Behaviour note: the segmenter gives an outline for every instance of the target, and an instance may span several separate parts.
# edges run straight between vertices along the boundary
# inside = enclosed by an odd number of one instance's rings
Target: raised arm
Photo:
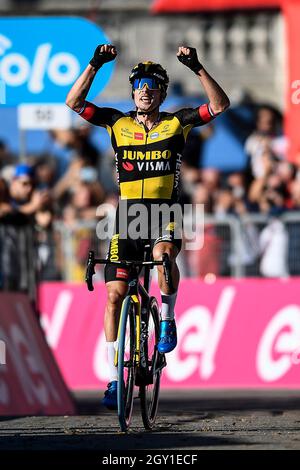
[[[86,98],[94,79],[96,75],[96,70],[89,64],[73,85],[67,96],[66,100],[66,104],[74,111],[79,112],[83,108]]]
[[[86,68],[76,81],[69,92],[66,99],[66,103],[73,111],[79,112],[83,109],[87,95],[89,91],[97,72],[102,66],[105,63],[115,59],[117,52],[115,46],[108,44],[97,46],[93,57],[90,62]]]
[[[197,55],[196,49],[191,47],[179,46],[177,54],[178,60],[192,70],[197,76],[208,98],[211,111],[215,115],[219,114],[226,110],[230,105],[229,99],[225,92],[216,81],[212,78],[199,61]]]

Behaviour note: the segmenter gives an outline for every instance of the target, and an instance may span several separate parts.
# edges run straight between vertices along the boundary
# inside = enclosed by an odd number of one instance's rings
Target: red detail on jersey
[[[199,107],[199,113],[200,117],[205,123],[209,122],[214,118],[211,114],[209,110],[209,108],[208,104],[204,104]]]
[[[139,140],[143,140],[144,136],[143,133],[139,133],[135,132],[134,135],[134,139]]]
[[[132,163],[128,162],[122,162],[122,164],[123,168],[127,171],[132,171],[134,169],[134,165]]]
[[[84,118],[85,120],[89,121],[94,116],[97,107],[93,104],[89,102],[86,102],[85,105],[84,109],[80,114],[80,116]]]
[[[128,279],[129,273],[126,269],[121,268],[117,268],[116,273],[116,277],[124,279]]]

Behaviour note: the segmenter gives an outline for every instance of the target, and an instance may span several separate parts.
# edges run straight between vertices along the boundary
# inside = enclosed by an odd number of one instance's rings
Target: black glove
[[[111,52],[100,52],[101,48],[105,44],[101,44],[100,46],[99,44],[95,50],[93,58],[89,62],[91,66],[95,68],[97,70],[105,63],[114,60],[116,56],[116,52],[115,54]]]
[[[203,68],[202,64],[198,61],[197,53],[195,48],[190,47],[186,46],[190,51],[189,55],[181,54],[177,57],[179,61],[189,68],[196,74]]]

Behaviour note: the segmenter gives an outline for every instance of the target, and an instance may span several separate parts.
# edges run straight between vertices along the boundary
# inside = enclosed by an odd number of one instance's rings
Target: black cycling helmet
[[[143,62],[134,66],[130,74],[129,79],[130,83],[133,84],[134,80],[137,78],[151,77],[155,77],[161,86],[162,92],[162,101],[166,98],[167,91],[169,80],[168,75],[166,71],[160,64],[149,61]]]

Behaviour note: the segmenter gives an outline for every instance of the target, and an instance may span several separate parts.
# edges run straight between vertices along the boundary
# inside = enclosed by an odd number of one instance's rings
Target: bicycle
[[[92,278],[95,273],[95,264],[122,264],[130,268],[130,280],[127,294],[123,301],[119,321],[117,347],[115,358],[115,364],[118,368],[118,379],[117,396],[119,425],[122,431],[127,431],[130,425],[133,407],[134,387],[139,387],[139,394],[142,418],[145,429],[149,430],[153,428],[157,414],[160,386],[160,381],[162,370],[166,365],[165,355],[158,352],[157,345],[159,338],[159,327],[160,319],[158,303],[155,297],[149,295],[150,277],[150,269],[161,264],[164,268],[164,273],[167,284],[171,287],[171,278],[170,261],[167,253],[163,254],[162,261],[151,261],[150,245],[145,245],[144,261],[132,261],[124,260],[112,261],[105,259],[96,259],[93,251],[89,251],[86,274],[86,279],[87,286],[90,291],[94,290]],[[144,279],[143,286],[138,279],[139,275],[138,268],[144,268]]]

